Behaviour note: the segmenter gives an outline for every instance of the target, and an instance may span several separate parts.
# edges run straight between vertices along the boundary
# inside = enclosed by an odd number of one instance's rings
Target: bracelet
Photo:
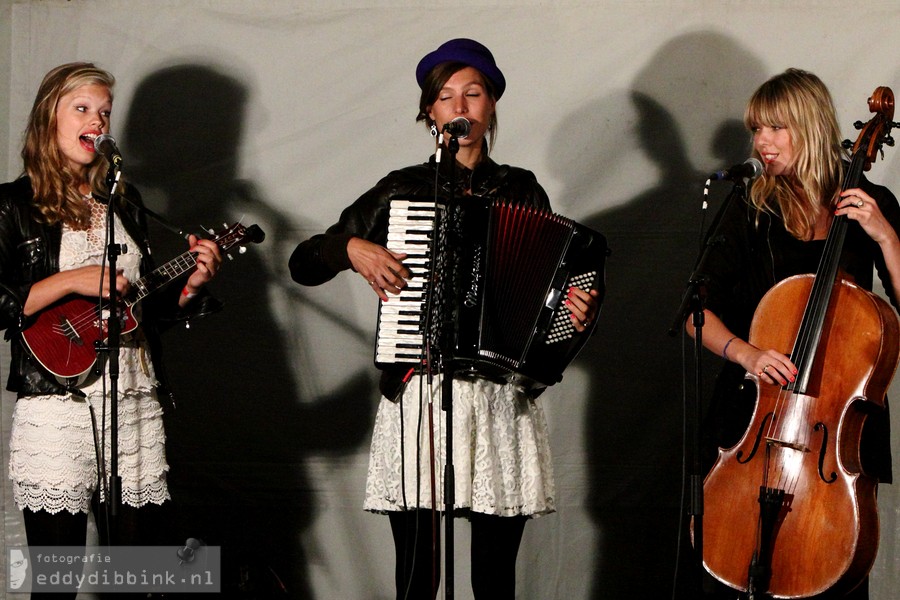
[[[727,360],[729,360],[727,354],[727,350],[729,346],[734,340],[738,338],[738,336],[732,336],[726,343],[723,349],[722,353],[722,357]]]
[[[185,286],[182,291],[181,293],[185,298],[190,299],[196,296],[198,294],[195,292],[189,292],[187,286]]]

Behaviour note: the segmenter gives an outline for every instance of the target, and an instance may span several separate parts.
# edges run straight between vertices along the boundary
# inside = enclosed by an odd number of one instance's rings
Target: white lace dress
[[[515,386],[501,385],[480,379],[455,379],[453,383],[453,458],[455,482],[455,508],[493,515],[506,516],[522,515],[534,516],[555,511],[555,489],[547,423],[539,399],[531,399]],[[423,380],[416,376],[411,379],[398,403],[382,398],[376,415],[367,480],[364,508],[375,513],[416,508],[431,508],[434,500],[441,510],[444,506],[443,482],[446,451],[445,437],[446,425],[445,413],[441,408],[440,377],[429,390]],[[429,427],[429,400],[432,404],[433,426]],[[430,462],[432,443],[436,459],[433,469]],[[432,490],[432,471],[435,484]]]
[[[87,399],[68,394],[23,397],[16,401],[11,434],[9,468],[15,502],[20,509],[43,510],[54,513],[64,510],[74,513],[89,511],[91,498],[97,486],[98,469],[94,441],[94,433],[89,406],[93,407],[97,422],[96,434],[108,472],[110,460],[110,442],[108,384],[102,376],[79,387]],[[169,498],[166,480],[165,438],[161,407],[155,397],[155,378],[148,352],[139,334],[123,338],[120,356],[118,431],[119,474],[122,478],[122,502],[138,508],[148,503],[160,504]],[[95,202],[90,231],[76,231],[63,227],[59,269],[64,270],[100,263],[105,250],[104,235],[105,208]],[[118,220],[115,227],[117,243],[125,243],[128,251],[118,258],[118,265],[130,281],[139,278],[140,252]]]

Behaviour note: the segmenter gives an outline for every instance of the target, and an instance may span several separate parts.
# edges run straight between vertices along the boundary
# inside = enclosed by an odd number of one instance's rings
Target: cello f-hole
[[[837,479],[837,473],[832,471],[829,478],[826,478],[824,474],[824,460],[826,453],[828,441],[828,428],[824,423],[818,422],[814,427],[814,432],[822,431],[823,433],[821,445],[818,460],[818,471],[820,479],[827,484],[833,484]]]
[[[774,416],[772,412],[767,413],[757,430],[753,446],[749,454],[746,458],[743,458],[743,450],[736,452],[736,459],[739,464],[745,464],[752,460],[756,454],[763,438],[763,434],[769,422]]]

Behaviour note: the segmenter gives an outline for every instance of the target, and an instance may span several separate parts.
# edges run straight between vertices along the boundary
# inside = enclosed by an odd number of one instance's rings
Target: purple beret
[[[459,62],[475,68],[493,83],[496,93],[496,99],[500,98],[505,90],[506,84],[504,76],[496,64],[493,56],[489,49],[477,41],[465,38],[457,38],[446,42],[422,58],[416,69],[416,76],[418,84],[422,89],[427,74],[436,66],[445,62]]]

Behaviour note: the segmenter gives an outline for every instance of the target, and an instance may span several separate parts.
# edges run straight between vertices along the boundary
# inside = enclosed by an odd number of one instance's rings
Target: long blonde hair
[[[78,187],[83,182],[89,183],[93,191],[106,192],[105,177],[108,162],[101,157],[94,161],[88,168],[86,173],[75,172],[62,154],[57,141],[57,106],[60,98],[78,88],[87,85],[101,85],[109,88],[111,97],[115,79],[111,74],[90,63],[77,62],[60,65],[46,74],[39,88],[28,121],[22,153],[25,173],[30,177],[33,191],[37,219],[48,224],[65,223],[78,228],[86,228],[90,216],[89,209],[82,200]]]
[[[841,145],[841,137],[832,98],[826,86],[816,75],[799,69],[792,68],[770,79],[757,89],[749,101],[744,118],[745,126],[751,131],[760,126],[779,126],[787,129],[790,134],[793,152],[792,175],[787,177],[764,174],[755,181],[750,190],[750,200],[757,211],[757,220],[762,212],[780,214],[787,230],[795,237],[802,240],[812,239],[818,214],[822,207],[829,208],[841,186],[842,176],[842,160],[847,155]]]

